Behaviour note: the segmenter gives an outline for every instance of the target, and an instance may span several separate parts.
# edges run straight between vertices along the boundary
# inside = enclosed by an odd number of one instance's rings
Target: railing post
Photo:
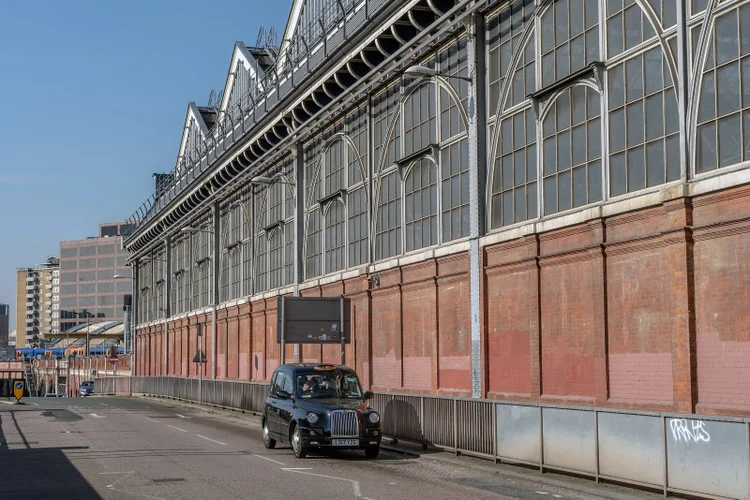
[[[422,448],[426,450],[425,435],[425,407],[424,396],[420,396],[420,420],[421,440]]]
[[[663,496],[666,498],[668,495],[668,462],[667,439],[666,418],[663,414],[661,419],[662,437],[662,442],[663,464],[662,470],[663,484]]]
[[[498,443],[498,439],[499,427],[498,423],[497,410],[498,406],[497,403],[492,403],[492,410],[493,442],[493,458],[495,464],[499,463],[498,454],[499,456]]]
[[[544,473],[544,442],[543,419],[543,407],[539,405],[539,411],[540,433],[540,463],[539,467],[540,473]]]
[[[453,435],[454,453],[457,457],[458,453],[458,433],[457,410],[457,399],[453,397]]]
[[[595,421],[595,481],[598,485],[599,481],[600,468],[599,457],[599,431],[598,427],[599,411],[594,409]]]

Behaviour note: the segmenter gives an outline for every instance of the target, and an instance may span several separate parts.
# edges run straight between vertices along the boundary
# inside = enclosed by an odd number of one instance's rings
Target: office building
[[[17,336],[16,343],[17,347],[32,346],[38,345],[44,342],[45,334],[59,333],[59,301],[60,283],[59,258],[50,256],[45,262],[34,267],[22,268],[17,269],[17,277],[16,328]]]
[[[120,232],[127,229],[127,225],[118,222],[100,224],[97,236],[80,240],[64,241],[60,243],[60,330],[65,331],[81,323],[122,320],[124,296],[132,293],[132,282],[130,270],[126,265],[127,253],[122,249]],[[116,274],[123,277],[119,279],[115,278]]]

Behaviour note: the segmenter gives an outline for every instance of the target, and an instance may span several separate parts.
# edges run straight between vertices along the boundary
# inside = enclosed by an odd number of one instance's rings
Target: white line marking
[[[32,402],[33,405],[39,407],[39,404],[38,403],[34,403]]]
[[[181,428],[170,425],[168,425],[166,426],[177,430],[183,432],[188,432],[188,431]]]
[[[251,455],[261,459],[281,465],[287,465],[284,463],[261,455],[254,454]]]
[[[544,495],[548,495],[549,493],[550,492],[540,491],[536,491],[537,494]]]
[[[209,441],[225,446],[227,446],[227,444],[219,441],[214,440],[205,436],[198,434],[196,434],[196,436]]]
[[[98,419],[105,418],[105,416],[100,416],[94,413],[91,413],[90,416],[91,416]]]
[[[282,468],[281,470],[289,471],[302,470],[314,470],[311,468]]]
[[[291,469],[287,469],[288,471],[296,473],[314,476],[330,479],[350,482],[352,484],[355,497],[362,498],[359,482],[351,479],[332,476],[307,472]]]
[[[133,474],[136,472],[134,471],[127,471],[119,472],[114,471],[110,472],[101,472],[97,474],[101,475],[120,474]]]
[[[159,423],[159,421],[148,417],[144,417],[145,419],[155,423]]]
[[[553,494],[552,496],[556,498],[562,498],[562,495]]]
[[[185,419],[189,417],[186,417],[180,414],[176,414],[177,417],[180,418]]]

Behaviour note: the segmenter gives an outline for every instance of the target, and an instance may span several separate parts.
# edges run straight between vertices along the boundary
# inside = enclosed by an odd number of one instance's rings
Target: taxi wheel
[[[274,439],[270,438],[268,427],[266,422],[264,420],[262,429],[264,446],[267,449],[271,449],[275,448],[276,442]]]
[[[365,456],[369,459],[375,459],[378,457],[379,453],[379,446],[374,446],[376,447],[371,447],[365,448]]]
[[[291,440],[292,447],[296,458],[305,458],[307,454],[307,450],[305,448],[302,443],[302,439],[299,427],[295,426]]]

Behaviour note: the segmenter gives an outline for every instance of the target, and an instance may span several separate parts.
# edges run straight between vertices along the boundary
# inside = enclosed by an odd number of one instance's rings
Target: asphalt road
[[[0,496],[3,500],[51,498],[91,499],[290,499],[433,500],[517,498],[538,500],[600,498],[591,494],[523,479],[512,480],[454,465],[383,452],[377,460],[366,460],[361,452],[339,452],[298,460],[289,448],[264,450],[257,420],[214,415],[184,405],[136,398],[92,397],[88,398],[28,398],[24,406],[0,404]]]

